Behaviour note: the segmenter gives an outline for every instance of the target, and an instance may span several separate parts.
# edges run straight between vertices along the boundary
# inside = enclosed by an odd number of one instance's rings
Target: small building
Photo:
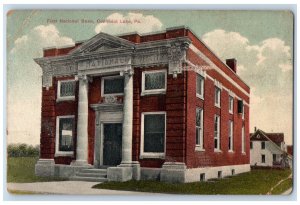
[[[266,167],[292,167],[292,156],[285,151],[284,133],[266,133],[258,128],[254,133],[250,133],[250,158],[251,166]]]
[[[133,33],[116,36],[100,33],[88,40],[63,48],[45,48],[43,57],[34,60],[43,70],[40,148],[40,157],[35,170],[37,175],[69,177],[75,180],[102,180],[119,181],[152,179],[170,182],[190,182],[222,177],[250,171],[249,134],[249,104],[250,88],[237,74],[237,63],[235,59],[228,59],[224,63],[187,27],[178,27],[159,32],[141,35],[137,33]]]

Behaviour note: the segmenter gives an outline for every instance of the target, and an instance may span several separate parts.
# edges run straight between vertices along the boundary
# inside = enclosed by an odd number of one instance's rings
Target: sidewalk
[[[105,189],[93,189],[92,186],[100,183],[98,182],[94,182],[72,181],[58,181],[56,182],[48,182],[26,183],[7,183],[7,189],[9,190],[20,191],[25,191],[38,193],[45,194],[64,194],[87,195],[158,195],[155,193],[138,192],[128,191],[107,190]]]

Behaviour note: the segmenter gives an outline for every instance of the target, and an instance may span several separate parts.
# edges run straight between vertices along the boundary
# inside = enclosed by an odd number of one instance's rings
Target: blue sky
[[[267,132],[284,132],[287,144],[292,144],[292,117],[293,55],[293,15],[287,11],[158,11],[116,11],[103,11],[99,10],[89,11],[80,10],[64,11],[26,10],[28,11],[10,11],[7,16],[7,62],[8,66],[7,75],[8,90],[7,94],[8,104],[7,108],[8,142],[27,142],[33,144],[39,144],[41,97],[41,69],[31,59],[42,56],[42,49],[46,47],[72,45],[76,41],[88,39],[101,31],[112,34],[117,34],[135,31],[142,33],[158,31],[169,27],[186,25],[211,48],[224,62],[226,58],[236,58],[238,62],[238,73],[241,77],[251,88],[250,128],[252,132],[255,126]],[[116,20],[124,22],[129,21],[133,23],[98,23],[105,20]],[[76,23],[60,23],[60,19],[74,21]],[[90,23],[81,23],[82,18]]]

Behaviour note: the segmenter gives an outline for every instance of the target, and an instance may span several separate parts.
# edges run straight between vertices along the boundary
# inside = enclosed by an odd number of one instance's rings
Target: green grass
[[[65,180],[65,179],[54,177],[41,177],[35,176],[35,170],[34,172],[36,161],[37,163],[38,158],[32,157],[17,157],[15,158],[8,158],[7,163],[7,182],[22,183],[38,182],[53,181],[60,181]]]
[[[252,195],[265,194],[269,192],[271,188],[277,184],[281,180],[286,178],[290,175],[291,171],[289,170],[273,170],[252,170],[251,172],[245,173],[230,177],[221,179],[216,179],[212,181],[203,182],[199,182],[180,184],[176,184],[166,183],[155,181],[139,181],[117,182],[107,182],[100,184],[95,185],[93,188],[104,189],[121,190],[132,191],[147,192],[160,193],[183,194],[203,194],[208,195],[223,194],[223,195],[227,194],[236,195],[234,194]]]
[[[293,182],[292,178],[289,178],[287,179],[282,182],[276,187],[272,190],[272,194],[280,194],[284,192],[290,188],[292,187],[293,183]]]

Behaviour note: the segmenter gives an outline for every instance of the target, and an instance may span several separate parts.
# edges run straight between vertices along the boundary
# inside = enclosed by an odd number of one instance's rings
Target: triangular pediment
[[[109,51],[119,49],[130,49],[134,48],[135,44],[131,42],[121,38],[111,35],[104,33],[100,33],[85,42],[77,48],[70,53],[73,54],[81,54],[85,53],[86,55],[87,53],[102,52]]]
[[[251,136],[251,140],[266,141],[270,140],[265,136],[265,134],[260,131],[262,130],[258,130]]]

